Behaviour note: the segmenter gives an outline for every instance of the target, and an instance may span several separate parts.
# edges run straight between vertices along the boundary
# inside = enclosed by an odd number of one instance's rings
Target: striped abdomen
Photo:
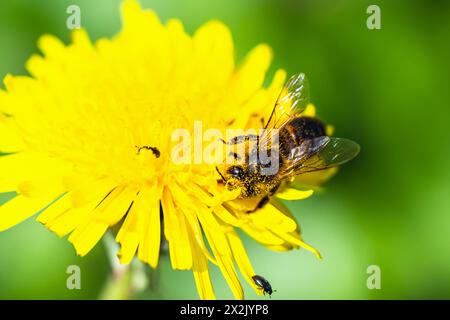
[[[291,120],[281,129],[279,133],[280,153],[282,159],[288,159],[290,155],[291,150],[299,146],[306,139],[310,139],[327,135],[326,134],[326,130],[324,124],[319,120],[315,118],[307,117],[299,117]]]

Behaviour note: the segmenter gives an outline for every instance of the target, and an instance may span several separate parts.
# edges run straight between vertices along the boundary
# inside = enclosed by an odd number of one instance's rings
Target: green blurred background
[[[450,70],[450,1],[282,0],[142,0],[143,6],[155,9],[164,21],[172,17],[181,18],[191,33],[204,22],[215,17],[225,22],[233,32],[238,60],[257,43],[267,42],[274,48],[275,60],[271,73],[280,66],[290,73],[305,72],[310,79],[312,100],[318,107],[319,116],[336,126],[336,135],[353,139],[361,144],[362,150],[358,158],[348,165],[327,185],[326,191],[307,200],[289,204],[301,225],[305,239],[321,251],[325,259],[321,262],[305,250],[280,253],[269,251],[245,236],[244,241],[257,273],[265,276],[277,290],[272,299],[397,299],[450,298],[450,135],[448,131],[450,100],[449,80]],[[86,258],[79,258],[66,240],[59,239],[34,220],[30,220],[0,234],[0,298],[85,299],[97,298],[105,283],[109,268],[104,247],[100,244]],[[36,41],[42,33],[53,33],[68,42],[69,32],[66,28],[66,6],[77,3],[81,8],[82,24],[94,39],[115,34],[120,29],[119,0],[17,0],[0,2],[0,78],[7,73],[25,74],[24,62],[36,50]],[[171,270],[168,256],[162,256],[155,287],[139,297],[147,299],[181,299],[198,298],[191,272]],[[66,290],[66,267],[73,264],[80,265],[82,274],[82,290]],[[368,30],[366,9],[372,3],[381,7],[381,30]],[[366,286],[368,265],[378,265],[381,269],[381,290],[369,290]],[[218,270],[213,266],[212,275],[218,297],[225,299],[232,297]],[[250,288],[245,284],[247,298],[257,298]],[[11,195],[0,195],[1,204]]]

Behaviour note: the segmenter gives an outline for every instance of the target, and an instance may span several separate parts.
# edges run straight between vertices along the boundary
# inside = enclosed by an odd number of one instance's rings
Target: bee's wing
[[[300,115],[305,109],[309,102],[309,82],[304,73],[298,73],[300,74],[293,75],[284,86],[280,93],[270,116],[264,128],[264,129],[269,130],[273,128],[280,128],[292,117]]]
[[[309,83],[304,72],[291,77],[284,86],[280,93],[270,116],[264,128],[264,129],[268,130],[282,127],[291,117],[299,116],[306,108],[309,102]]]
[[[271,140],[278,138],[279,131],[289,120],[302,114],[309,102],[309,83],[304,72],[293,76],[287,81],[280,93],[270,116],[260,137],[260,141],[259,145],[264,148],[271,144]]]
[[[286,178],[295,176],[304,173],[327,169],[328,168],[337,166],[347,162],[356,157],[360,150],[360,146],[355,142],[348,139],[323,136],[318,138],[308,139],[302,142],[300,146],[292,149],[286,165],[284,167],[280,177]]]

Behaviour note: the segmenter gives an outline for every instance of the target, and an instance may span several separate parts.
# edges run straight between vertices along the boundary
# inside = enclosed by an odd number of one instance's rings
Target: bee
[[[358,144],[348,139],[327,136],[325,124],[317,118],[309,117],[303,114],[309,102],[309,85],[305,74],[301,73],[291,77],[282,88],[267,122],[260,135],[245,135],[237,136],[223,143],[233,146],[243,143],[254,145],[247,148],[244,157],[240,157],[236,152],[232,154],[236,161],[230,165],[226,164],[222,170],[215,167],[228,189],[241,188],[239,199],[257,199],[255,208],[247,212],[252,212],[264,206],[278,189],[283,182],[287,182],[302,174],[323,170],[343,164],[356,157],[360,149]],[[272,160],[268,162],[261,158],[264,153]],[[269,167],[277,170],[269,171]]]

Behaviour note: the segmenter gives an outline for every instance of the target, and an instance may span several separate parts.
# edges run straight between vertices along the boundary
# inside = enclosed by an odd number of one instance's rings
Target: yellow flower
[[[142,10],[136,1],[128,0],[122,7],[124,29],[112,39],[101,39],[92,44],[84,30],[74,30],[69,46],[52,36],[45,35],[38,41],[43,56],[35,55],[28,60],[26,66],[31,76],[5,76],[6,91],[0,91],[0,151],[8,154],[0,158],[0,192],[16,192],[17,196],[0,207],[0,231],[10,228],[38,212],[37,220],[61,237],[67,235],[79,255],[85,255],[94,247],[110,226],[121,226],[115,240],[122,246],[118,255],[121,263],[128,264],[135,255],[153,268],[157,268],[162,231],[169,244],[170,259],[173,269],[192,269],[200,297],[205,300],[215,298],[208,269],[210,263],[218,265],[237,300],[245,296],[234,265],[258,294],[262,293],[252,280],[255,273],[236,230],[240,229],[267,247],[278,251],[303,247],[320,256],[317,251],[302,241],[295,218],[282,206],[274,201],[253,214],[245,214],[237,198],[238,192],[225,190],[217,181],[217,173],[213,165],[203,163],[177,164],[171,160],[172,134],[176,128],[193,128],[194,121],[201,120],[205,128],[248,128],[255,125],[255,115],[268,114],[285,80],[285,72],[279,69],[267,89],[262,86],[272,57],[270,48],[263,44],[253,49],[239,67],[235,65],[232,37],[226,26],[216,21],[207,22],[191,36],[186,33],[180,21],[172,19],[163,25],[153,11]],[[289,200],[305,198],[313,192],[287,189],[276,195],[280,198]],[[151,150],[137,151],[135,146],[156,146],[161,154],[157,158]]]

